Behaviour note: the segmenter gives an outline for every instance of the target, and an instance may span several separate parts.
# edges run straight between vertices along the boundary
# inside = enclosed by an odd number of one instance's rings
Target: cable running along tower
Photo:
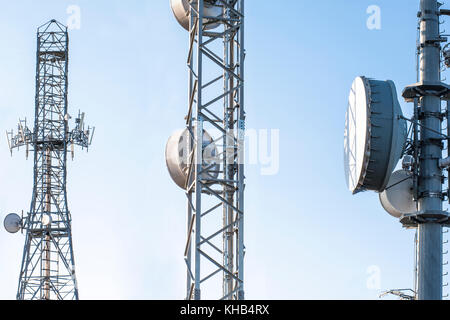
[[[30,212],[26,216],[21,218],[14,214],[8,216],[5,222],[5,226],[15,223],[16,227],[7,231],[16,232],[22,229],[26,235],[17,296],[18,300],[78,300],[78,291],[76,279],[71,227],[71,215],[67,205],[66,184],[67,173],[66,166],[68,149],[71,148],[73,159],[73,148],[75,144],[87,149],[91,142],[94,129],[89,128],[85,129],[83,112],[77,117],[75,128],[70,132],[67,95],[68,89],[68,55],[69,41],[67,28],[54,19],[38,29],[37,36],[37,55],[35,113],[34,130],[28,127],[26,121],[19,121],[17,135],[12,131],[7,133],[10,150],[26,147],[27,157],[30,150],[34,155],[34,184]]]
[[[220,300],[244,300],[244,175],[243,152],[245,124],[244,99],[244,0],[170,0],[174,14],[178,21],[189,33],[189,47],[187,61],[189,71],[187,113],[185,119],[186,129],[175,133],[169,140],[166,150],[166,156],[169,172],[176,183],[185,190],[187,199],[187,236],[184,255],[187,268],[186,300],[200,300],[220,292]]]

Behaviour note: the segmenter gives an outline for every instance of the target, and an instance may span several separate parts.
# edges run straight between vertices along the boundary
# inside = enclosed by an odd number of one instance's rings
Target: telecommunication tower
[[[359,77],[355,80],[350,95],[345,138],[345,157],[347,181],[350,189],[354,194],[361,191],[370,190],[380,193],[380,200],[385,210],[398,219],[405,228],[414,228],[417,232],[416,275],[415,281],[416,285],[413,296],[404,294],[404,290],[388,291],[400,296],[423,300],[441,300],[443,295],[443,227],[450,226],[450,214],[443,210],[443,202],[450,197],[450,187],[444,190],[445,174],[450,168],[450,153],[443,159],[443,150],[446,144],[449,151],[450,143],[450,86],[442,82],[441,75],[442,61],[450,68],[450,51],[447,44],[443,49],[442,44],[447,42],[447,37],[440,32],[440,17],[450,15],[450,10],[440,9],[442,4],[435,0],[420,0],[419,23],[419,36],[417,49],[418,65],[418,82],[405,88],[402,95],[406,102],[413,103],[413,117],[409,119],[403,116],[397,97],[395,87],[392,81],[380,81]],[[393,172],[398,162],[402,158],[402,170]],[[442,122],[447,118],[447,132],[443,133]],[[407,122],[411,125],[407,131]]]
[[[36,79],[35,114],[34,129],[28,128],[26,120],[19,122],[17,135],[12,131],[7,133],[10,150],[26,147],[27,157],[30,150],[34,155],[34,183],[30,211],[24,218],[14,214],[8,215],[4,223],[7,231],[13,233],[23,230],[26,235],[17,296],[17,300],[75,300],[79,298],[76,278],[71,226],[72,218],[67,204],[66,185],[67,172],[66,167],[68,151],[71,147],[72,157],[74,144],[88,149],[95,129],[85,128],[84,113],[80,113],[76,119],[75,129],[69,130],[68,98],[67,100],[68,84],[69,40],[67,28],[55,20],[50,21],[37,29],[37,56]]]
[[[245,123],[244,100],[244,0],[171,0],[172,9],[177,20],[189,33],[189,47],[187,61],[189,71],[187,113],[185,120],[186,129],[176,133],[170,138],[166,148],[166,158],[169,171],[174,181],[185,190],[187,199],[187,237],[184,255],[187,268],[186,300],[200,300],[204,295],[205,290],[221,290],[220,298],[224,300],[244,300],[244,175],[243,152]],[[216,134],[214,138],[210,135],[214,130]]]

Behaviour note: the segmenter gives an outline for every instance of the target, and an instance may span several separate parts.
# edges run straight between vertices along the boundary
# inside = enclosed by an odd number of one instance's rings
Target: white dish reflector
[[[175,17],[182,27],[188,31],[189,31],[190,27],[190,11],[189,0],[171,0],[171,7]],[[218,1],[212,0],[209,1],[205,0],[204,3],[204,16],[212,17],[216,17],[221,15],[223,9]],[[218,27],[219,23],[213,22],[212,19],[204,19],[203,23],[206,29],[209,30]],[[197,1],[192,1],[195,9],[197,5]]]
[[[385,190],[380,195],[380,201],[384,209],[391,215],[396,218],[400,218],[406,214],[411,214],[417,211],[416,204],[413,197],[413,192],[414,188],[413,181],[413,177],[411,173],[405,170],[401,170],[393,173]]]
[[[385,188],[394,169],[401,157],[406,143],[407,133],[406,121],[400,118],[402,111],[398,101],[395,85],[392,81],[380,81],[368,79],[364,77],[357,77],[354,81],[350,92],[345,131],[344,146],[344,163],[347,186],[353,194],[367,190],[382,192]]]
[[[51,225],[52,221],[51,215],[47,214],[43,214],[42,218],[42,222],[41,220],[43,226],[47,227],[47,226]]]
[[[22,224],[22,220],[20,216],[14,213],[10,213],[12,214],[7,215],[4,220],[4,226],[7,232],[14,234],[20,231]]]
[[[190,145],[190,132],[185,128],[174,133],[169,139],[166,146],[166,164],[170,174],[175,183],[181,188],[185,190],[188,185],[186,183],[188,177],[189,165],[189,161],[196,161],[190,157],[192,148]],[[218,150],[211,136],[204,130],[203,137],[203,146],[204,150],[203,157],[203,169],[207,169],[201,176],[203,180],[210,178],[214,179],[218,177],[220,166],[218,158]],[[193,181],[194,171],[191,174],[191,182]],[[192,170],[196,170],[194,165]]]

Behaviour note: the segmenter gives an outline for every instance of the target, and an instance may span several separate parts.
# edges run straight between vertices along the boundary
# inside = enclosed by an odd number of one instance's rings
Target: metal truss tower
[[[19,122],[17,135],[12,131],[7,133],[10,150],[24,146],[27,152],[34,151],[34,184],[30,211],[27,216],[22,218],[22,228],[26,233],[22,264],[17,295],[17,300],[77,300],[79,296],[76,279],[71,227],[71,215],[67,205],[66,184],[67,173],[66,166],[68,148],[72,148],[77,145],[87,149],[92,141],[91,129],[84,129],[84,114],[79,114],[74,130],[69,131],[69,122],[67,94],[68,84],[68,28],[53,20],[37,29],[37,53],[35,115],[34,130],[28,128],[25,120]]]
[[[190,44],[188,57],[189,79],[189,95],[186,122],[191,138],[190,159],[186,191],[187,199],[188,233],[185,254],[185,259],[187,266],[187,300],[200,300],[203,293],[222,289],[221,300],[244,300],[244,174],[243,151],[245,124],[244,99],[244,0],[190,1]],[[204,143],[206,130],[217,132],[213,139],[218,148],[220,170],[213,165],[205,167],[203,157],[208,151],[208,144]],[[222,10],[218,16],[206,16],[205,5],[220,6]],[[218,28],[210,28],[213,23]]]

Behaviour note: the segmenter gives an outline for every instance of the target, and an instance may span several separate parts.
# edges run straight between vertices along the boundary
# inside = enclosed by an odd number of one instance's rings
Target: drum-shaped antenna
[[[4,226],[7,232],[14,234],[21,230],[22,226],[22,220],[20,216],[14,213],[10,213],[12,214],[7,215],[4,220]]]
[[[183,28],[189,31],[190,27],[190,11],[189,0],[170,0],[172,10],[177,20]],[[204,15],[210,17],[216,17],[221,15],[223,9],[221,5],[215,0],[204,0]],[[204,19],[203,23],[206,29],[208,30],[216,28],[220,24],[211,19]],[[196,6],[198,3],[194,0],[192,5]]]
[[[189,131],[186,129],[175,132],[169,139],[166,146],[166,164],[171,177],[178,186],[183,189],[187,187],[186,183],[189,172],[189,163],[195,161],[193,157],[191,158],[190,136]],[[205,179],[214,179],[218,177],[220,166],[217,158],[218,152],[216,145],[210,135],[204,130],[203,139],[203,146],[204,150],[203,157],[203,168],[205,171],[201,176],[205,184],[210,183]],[[193,181],[194,172],[191,172],[190,177],[191,177],[190,182]]]
[[[380,201],[383,207],[388,213],[394,217],[399,218],[406,214],[411,214],[417,211],[413,195],[414,186],[413,181],[413,175],[409,172],[404,170],[400,170],[393,173],[385,190],[380,195]]]
[[[354,194],[367,190],[381,192],[385,189],[391,175],[402,155],[407,136],[407,130],[406,121],[402,119],[402,111],[398,101],[395,85],[392,81],[380,81],[368,79],[364,77],[357,77],[353,83],[349,98],[349,104],[346,119],[344,150],[344,161],[346,180],[349,190]]]

